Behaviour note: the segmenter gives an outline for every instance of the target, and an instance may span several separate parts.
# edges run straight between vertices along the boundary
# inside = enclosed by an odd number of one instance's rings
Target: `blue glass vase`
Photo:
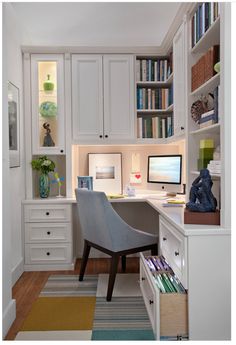
[[[47,198],[49,196],[50,190],[50,184],[48,174],[42,174],[41,176],[40,174],[39,181],[39,193],[41,198]]]

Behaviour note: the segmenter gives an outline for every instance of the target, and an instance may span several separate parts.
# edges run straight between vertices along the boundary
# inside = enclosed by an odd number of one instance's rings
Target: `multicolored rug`
[[[72,275],[51,275],[48,280],[39,297],[33,305],[31,310],[15,340],[125,340],[154,340],[154,336],[141,293],[139,286],[139,274],[117,274],[111,303],[106,301],[106,294],[108,279],[108,274],[102,274],[97,276],[86,275],[83,282],[78,282],[78,276]]]

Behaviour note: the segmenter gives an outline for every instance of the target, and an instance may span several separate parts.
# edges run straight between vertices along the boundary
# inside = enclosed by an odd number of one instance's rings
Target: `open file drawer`
[[[187,293],[162,293],[155,282],[155,279],[146,262],[144,255],[141,252],[140,263],[140,285],[144,300],[156,339],[160,339],[160,337],[176,337],[177,340],[180,337],[186,337],[188,334],[188,297]]]

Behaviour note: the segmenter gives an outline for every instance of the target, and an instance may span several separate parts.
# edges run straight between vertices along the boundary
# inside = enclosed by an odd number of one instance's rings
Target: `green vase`
[[[41,198],[47,198],[49,196],[50,190],[50,185],[49,178],[48,174],[42,174],[41,176],[40,174],[39,181],[39,193]]]
[[[51,80],[50,82],[50,76],[48,73],[47,78],[48,78],[47,81],[46,80],[43,84],[44,91],[53,91],[54,89],[54,84]]]

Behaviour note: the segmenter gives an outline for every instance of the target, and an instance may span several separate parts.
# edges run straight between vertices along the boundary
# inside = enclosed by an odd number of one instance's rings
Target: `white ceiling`
[[[82,2],[66,3],[67,2],[54,3],[41,2],[36,3],[16,2],[11,4],[15,11],[23,27],[27,32],[33,45],[90,46],[160,46],[170,26],[173,21],[181,3],[161,2],[131,2],[127,3],[121,2]]]

